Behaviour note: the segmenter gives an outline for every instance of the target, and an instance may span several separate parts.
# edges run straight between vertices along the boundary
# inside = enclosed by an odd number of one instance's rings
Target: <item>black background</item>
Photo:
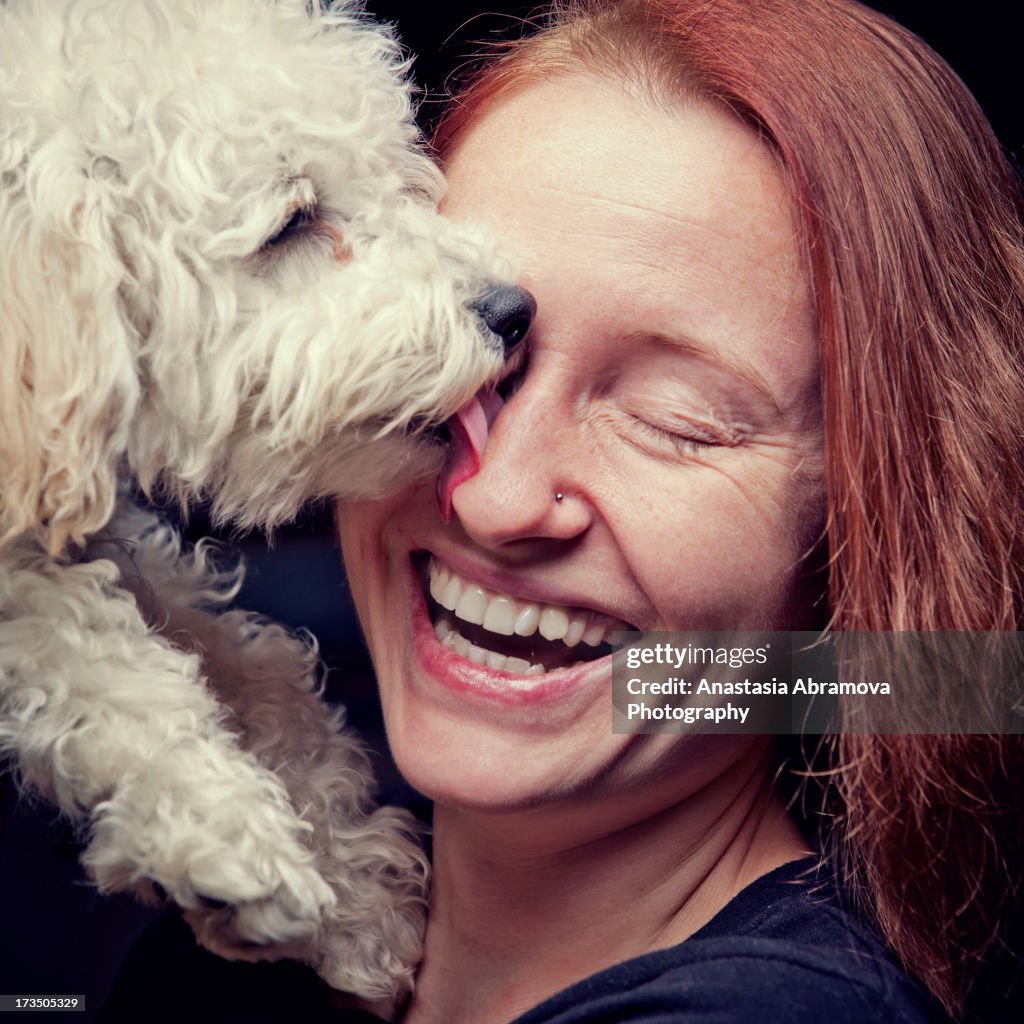
[[[100,898],[82,880],[74,838],[49,810],[18,803],[9,778],[0,792],[0,993],[85,993],[90,1011],[65,1018],[85,1023],[102,1000],[125,951],[151,916],[124,897]],[[298,526],[282,532],[272,552],[258,538],[242,544],[252,570],[240,603],[290,624],[311,628],[320,639],[325,661],[331,669],[331,693],[348,704],[353,721],[380,745],[380,726],[370,670],[348,601],[327,515],[313,511]],[[1010,154],[1017,160],[1024,146],[1024,120],[1021,116],[1015,4],[994,2],[966,4],[948,5],[916,0],[874,4],[923,36],[955,67],[987,112]],[[473,51],[472,42],[516,31],[534,8],[530,5],[507,3],[369,1],[367,7],[381,18],[396,23],[402,40],[417,57],[414,74],[424,88],[421,111],[428,119],[435,114],[448,76]],[[193,535],[204,532],[201,514],[189,527]],[[382,759],[384,781],[392,780],[392,768]]]

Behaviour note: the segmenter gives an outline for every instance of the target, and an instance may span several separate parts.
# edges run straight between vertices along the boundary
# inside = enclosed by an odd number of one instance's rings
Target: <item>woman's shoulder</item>
[[[761,1024],[872,1024],[925,1024],[945,1019],[927,996],[893,961],[878,938],[862,926],[844,908],[833,884],[815,877],[811,861],[797,861],[780,867],[743,890],[711,921],[682,944],[614,966],[570,987],[519,1018],[514,1024],[582,1024],[611,1020],[636,1024],[729,1024],[756,1020]]]

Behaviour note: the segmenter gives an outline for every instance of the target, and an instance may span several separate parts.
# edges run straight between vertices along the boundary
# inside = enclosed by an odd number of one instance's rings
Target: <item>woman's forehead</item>
[[[547,286],[578,292],[592,310],[640,317],[645,322],[624,327],[688,334],[718,348],[751,349],[747,339],[813,337],[811,303],[785,185],[774,154],[748,127],[713,105],[689,103],[674,111],[635,95],[613,81],[582,74],[530,84],[495,103],[468,130],[450,159],[448,212],[455,217],[484,220],[520,258],[526,274],[536,273],[543,316]]]
[[[795,246],[788,194],[773,152],[739,121],[709,104],[687,104],[674,113],[630,94],[623,85],[582,74],[526,85],[488,107],[461,139],[447,166],[452,192],[447,207],[472,205],[491,218],[514,215],[525,220],[532,210],[562,211],[567,221],[582,206],[592,223],[640,220],[660,247],[662,239],[690,226],[720,235],[732,226],[749,243]]]

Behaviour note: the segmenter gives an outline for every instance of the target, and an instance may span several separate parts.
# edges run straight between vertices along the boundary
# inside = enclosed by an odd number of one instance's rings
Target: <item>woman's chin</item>
[[[486,814],[510,813],[535,808],[557,799],[556,794],[545,791],[530,780],[510,779],[507,774],[478,769],[460,770],[452,765],[424,764],[421,758],[396,758],[401,773],[411,787],[438,805],[463,811]]]
[[[403,777],[416,790],[441,805],[482,812],[509,812],[560,801],[572,790],[578,773],[571,770],[574,763],[579,766],[580,758],[572,753],[569,742],[553,743],[550,737],[527,737],[516,731],[507,731],[473,719],[459,719],[430,707],[412,709],[408,715],[393,713],[388,716],[388,734],[393,758]]]

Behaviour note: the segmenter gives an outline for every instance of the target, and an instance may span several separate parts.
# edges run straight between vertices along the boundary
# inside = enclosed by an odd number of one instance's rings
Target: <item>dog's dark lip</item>
[[[523,340],[506,360],[500,373],[492,380],[488,386],[492,391],[497,391],[507,401],[516,388],[509,389],[509,381],[516,382],[524,376],[526,371],[530,344],[530,334]]]
[[[407,435],[423,438],[448,447],[452,441],[449,423],[458,410],[453,410],[448,418],[439,423],[424,416],[417,416],[410,419],[404,431]],[[502,393],[502,398],[510,397],[501,390],[510,379],[514,379],[523,369],[526,358],[525,344],[521,344],[503,365],[499,374],[482,384],[476,393],[477,395],[497,392]]]
[[[407,434],[446,447],[451,443],[451,435],[447,420],[439,424],[422,417],[416,417],[411,420],[407,429]]]

